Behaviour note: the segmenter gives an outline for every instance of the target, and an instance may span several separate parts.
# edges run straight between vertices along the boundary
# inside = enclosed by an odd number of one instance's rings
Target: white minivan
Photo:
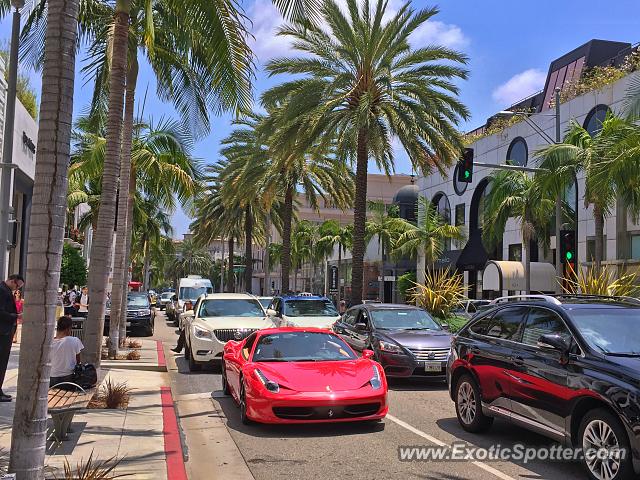
[[[198,275],[189,275],[186,277],[180,279],[177,294],[177,316],[179,316],[183,311],[185,301],[190,300],[195,304],[195,302],[201,295],[205,295],[213,293],[213,287],[211,281]]]

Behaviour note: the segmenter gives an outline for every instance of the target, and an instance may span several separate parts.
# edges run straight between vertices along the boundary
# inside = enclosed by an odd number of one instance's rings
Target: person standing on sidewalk
[[[16,307],[17,315],[21,316],[23,312],[24,300],[22,297],[22,293],[20,289],[14,291],[14,295]],[[15,332],[14,331],[13,343],[17,343],[17,328]],[[19,318],[18,321],[18,325],[22,324],[21,318]]]
[[[86,318],[88,314],[88,306],[89,300],[88,293],[88,289],[86,286],[82,288],[78,303],[78,315]]]
[[[13,398],[3,392],[2,388],[10,356],[13,338],[18,320],[21,316],[17,311],[16,304],[13,292],[21,288],[24,284],[24,280],[22,276],[15,274],[11,274],[4,282],[0,282],[0,402],[10,402]]]

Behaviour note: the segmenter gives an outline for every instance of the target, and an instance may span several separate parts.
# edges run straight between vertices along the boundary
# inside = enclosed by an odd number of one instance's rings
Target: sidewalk
[[[74,469],[77,463],[88,459],[92,452],[95,460],[104,460],[114,457],[122,459],[116,472],[120,474],[134,474],[129,478],[143,479],[180,480],[185,479],[182,452],[171,391],[168,387],[168,375],[162,371],[134,370],[130,364],[123,368],[108,368],[106,377],[115,383],[126,382],[132,390],[127,410],[108,410],[94,409],[78,412],[74,418],[68,440],[60,443],[50,440],[47,444],[47,455],[45,463],[48,467],[47,478],[62,478],[65,457]],[[9,452],[14,403],[0,403],[0,447]],[[16,390],[19,347],[14,344],[4,388],[5,392],[15,395]],[[151,362],[143,357],[147,368]],[[156,353],[156,369],[160,369],[157,365],[158,357]]]

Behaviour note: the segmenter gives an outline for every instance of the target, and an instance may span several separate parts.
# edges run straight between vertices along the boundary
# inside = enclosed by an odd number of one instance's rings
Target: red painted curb
[[[164,369],[166,369],[167,365],[162,342],[158,340],[156,340],[157,346],[158,366]]]
[[[161,403],[163,415],[163,423],[164,449],[166,457],[167,478],[171,480],[187,480],[186,470],[184,463],[181,441],[178,426],[177,419],[170,387],[161,387]]]

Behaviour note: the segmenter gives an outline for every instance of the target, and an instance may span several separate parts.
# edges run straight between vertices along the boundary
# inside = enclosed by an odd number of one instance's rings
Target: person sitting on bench
[[[80,339],[72,336],[72,319],[66,316],[62,316],[57,320],[56,334],[53,340],[51,351],[51,367],[50,388],[63,382],[72,382],[74,377],[73,374],[75,367],[80,361],[80,353],[84,347]]]

